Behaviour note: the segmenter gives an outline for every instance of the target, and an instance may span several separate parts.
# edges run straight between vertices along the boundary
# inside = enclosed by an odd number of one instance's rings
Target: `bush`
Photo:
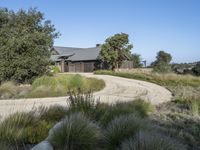
[[[100,132],[100,128],[95,124],[88,119],[83,115],[80,113],[75,113],[68,116],[63,120],[59,126],[53,128],[49,134],[49,135],[48,139],[53,146],[57,149],[77,150],[92,150],[96,148],[95,146],[99,139],[101,135]]]
[[[55,106],[45,107],[40,107],[38,110],[40,120],[46,120],[44,121],[55,123],[59,121],[65,117],[68,113],[68,109],[62,106],[58,105],[53,105]]]
[[[94,91],[92,92],[96,91],[99,91],[105,87],[105,82],[103,80],[94,78],[86,78],[85,84],[86,83],[84,87],[85,91]]]
[[[101,117],[99,119],[102,124],[105,125],[114,118],[123,115],[134,114],[139,117],[143,117],[142,118],[147,116],[149,112],[153,111],[154,108],[153,107],[149,102],[146,102],[142,100],[133,100],[135,101],[125,102],[117,102],[116,104],[105,106],[104,104],[104,107],[100,108],[99,109],[104,109],[104,113],[102,113]],[[98,106],[96,110],[98,111],[98,110]]]
[[[60,73],[61,71],[59,67],[57,66],[52,66],[51,69],[53,73]]]
[[[16,150],[9,144],[1,141],[0,144],[0,146],[1,150]]]
[[[17,96],[17,94],[19,91],[16,85],[12,82],[6,82],[1,85],[0,86],[0,99],[6,99],[13,98],[16,94]]]
[[[139,118],[132,114],[128,115],[124,115],[114,118],[108,125],[105,130],[106,145],[106,149],[112,150],[116,150],[117,147],[119,147],[122,141],[133,136],[142,129],[146,128],[146,124],[144,121],[144,120],[139,119]]]
[[[81,75],[75,74],[77,75],[72,76],[71,80],[70,80],[68,88],[71,90],[77,90],[78,89],[83,90],[84,85],[85,83],[83,82],[85,82],[83,77]]]
[[[176,141],[172,140],[172,139],[167,137],[163,135],[152,132],[140,132],[133,138],[129,138],[129,139],[122,142],[121,147],[120,149],[123,150],[185,150],[187,149]]]
[[[37,110],[36,110],[29,112],[18,112],[11,115],[4,119],[0,124],[0,141],[3,141],[8,142],[16,146],[18,146],[26,144],[34,144],[39,142],[43,140],[48,136],[48,132],[53,126],[56,122],[61,120],[67,114],[67,110],[64,108],[60,106],[52,106],[48,108],[42,107]]]
[[[26,128],[33,125],[35,121],[34,115],[31,113],[16,113],[12,115],[11,115],[4,120],[0,125],[0,141],[4,141],[6,140],[10,142],[11,143],[18,144],[22,144],[27,139],[25,131]]]
[[[95,99],[91,93],[81,94],[80,92],[77,94],[73,92],[70,92],[69,95],[68,102],[69,100],[68,106],[69,104],[69,111],[72,112],[80,112],[84,114],[89,117],[92,117],[93,118],[95,114],[95,110],[97,109],[97,104],[95,100]]]

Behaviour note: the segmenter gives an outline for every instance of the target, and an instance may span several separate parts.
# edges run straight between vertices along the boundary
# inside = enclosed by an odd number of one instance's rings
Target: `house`
[[[80,48],[66,47],[54,46],[51,50],[51,59],[55,64],[57,66],[60,68],[61,72],[91,72],[95,70],[95,64],[97,61],[98,56],[101,50],[101,48],[100,44],[96,44],[96,46],[95,47],[87,48]],[[133,68],[133,63],[129,61],[127,61],[122,64],[122,68]]]

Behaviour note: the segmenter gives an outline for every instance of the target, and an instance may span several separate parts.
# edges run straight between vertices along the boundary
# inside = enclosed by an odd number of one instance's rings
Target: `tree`
[[[32,81],[36,77],[42,75],[47,71],[49,63],[50,54],[49,50],[53,44],[53,40],[59,36],[59,33],[55,32],[55,28],[50,21],[44,19],[44,15],[40,12],[32,8],[27,11],[23,10],[19,10],[18,12],[10,11],[6,9],[0,9],[0,82],[7,80],[13,80],[17,82],[28,82]]]
[[[163,51],[159,51],[157,54],[156,61],[152,63],[152,64],[154,71],[164,73],[169,72],[171,71],[171,67],[170,63],[172,59],[172,56],[170,54]]]
[[[192,69],[193,74],[197,76],[200,76],[200,62],[197,62],[197,63]]]
[[[141,58],[142,57],[138,54],[133,54],[131,55],[131,59],[133,62],[133,66],[134,68],[138,68],[142,67]]]
[[[133,46],[129,42],[129,35],[124,33],[119,33],[121,34],[115,34],[115,35],[110,37],[106,39],[105,43],[101,46],[101,50],[100,55],[99,57],[103,64],[105,64],[110,67],[108,68],[114,70],[116,68],[120,67],[123,61],[129,59],[131,54],[130,50],[131,50]]]

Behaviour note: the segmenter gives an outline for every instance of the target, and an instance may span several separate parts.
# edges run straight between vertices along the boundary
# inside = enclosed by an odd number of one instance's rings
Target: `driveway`
[[[111,76],[107,75],[94,75],[91,73],[81,73],[81,75],[88,77],[93,77],[104,80],[106,84],[105,88],[102,90],[93,94],[96,98],[100,98],[100,101],[108,103],[114,103],[118,101],[128,101],[140,98],[151,102],[152,104],[157,105],[164,102],[170,101],[172,97],[172,95],[168,90],[161,86],[151,83],[137,80]],[[17,111],[27,111],[31,110],[40,106],[49,106],[58,104],[59,105],[67,106],[67,97],[55,97],[53,98],[42,98],[28,99],[6,100],[0,100],[0,117],[4,117],[8,115]]]

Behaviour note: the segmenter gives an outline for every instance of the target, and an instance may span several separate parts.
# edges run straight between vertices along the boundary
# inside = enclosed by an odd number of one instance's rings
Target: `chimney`
[[[97,47],[101,46],[101,44],[96,44],[96,48]]]

